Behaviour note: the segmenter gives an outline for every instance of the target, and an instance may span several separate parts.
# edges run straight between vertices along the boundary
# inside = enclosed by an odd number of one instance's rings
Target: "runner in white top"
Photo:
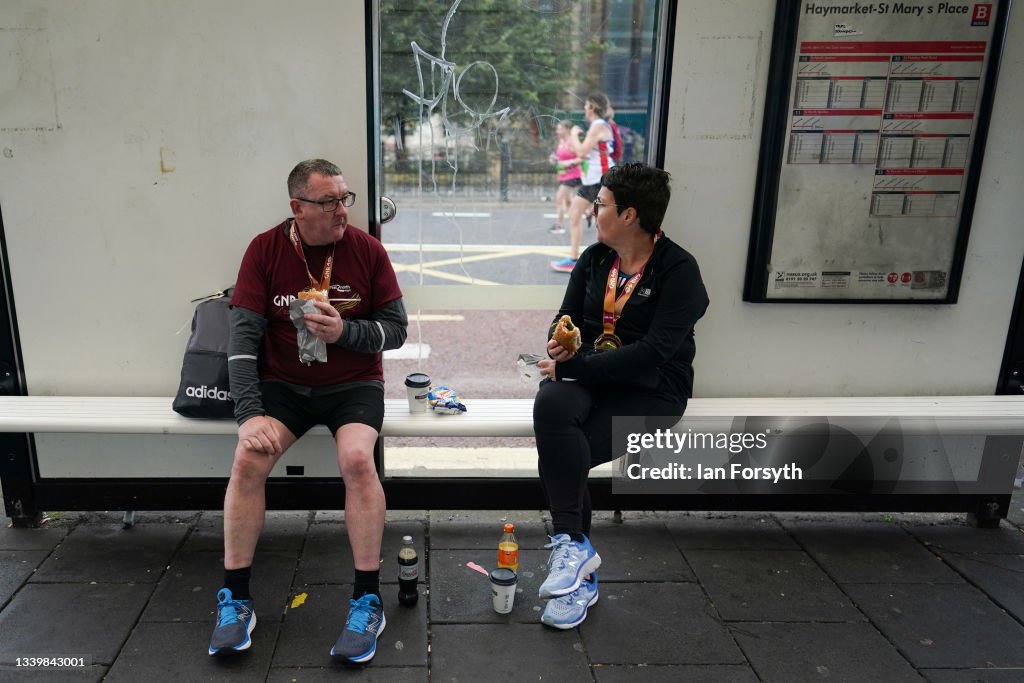
[[[593,203],[600,188],[600,178],[614,163],[611,157],[613,141],[613,134],[610,126],[604,118],[610,108],[607,96],[602,93],[593,93],[587,97],[584,106],[584,117],[588,124],[586,135],[580,140],[583,130],[578,126],[574,126],[569,138],[575,152],[583,160],[581,167],[583,184],[579,189],[570,206],[569,223],[571,241],[570,248],[570,258],[551,262],[551,267],[558,272],[571,272],[579,255],[582,241],[584,213],[593,210]]]

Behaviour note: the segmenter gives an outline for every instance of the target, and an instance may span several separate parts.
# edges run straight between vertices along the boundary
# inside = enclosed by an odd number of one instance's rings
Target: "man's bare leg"
[[[251,566],[258,540],[264,526],[265,510],[265,488],[266,480],[281,454],[274,456],[245,447],[240,442],[236,447],[232,469],[224,504],[224,565],[226,570],[236,569]],[[274,420],[282,447],[282,454],[296,441],[294,435],[278,421]]]
[[[355,568],[361,571],[378,571],[380,564],[380,552],[386,512],[386,504],[383,489],[373,462],[373,449],[379,433],[370,426],[358,422],[341,426],[336,434],[340,472],[345,484],[345,523],[352,550]]]

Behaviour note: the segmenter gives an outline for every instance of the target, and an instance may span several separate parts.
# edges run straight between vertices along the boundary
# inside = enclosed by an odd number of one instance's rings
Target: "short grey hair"
[[[341,170],[332,162],[319,158],[305,160],[297,164],[289,174],[287,182],[289,197],[293,198],[306,195],[308,191],[308,181],[311,174],[316,173],[328,177],[342,175]]]

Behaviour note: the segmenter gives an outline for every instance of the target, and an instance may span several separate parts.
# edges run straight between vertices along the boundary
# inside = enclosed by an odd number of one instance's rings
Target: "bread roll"
[[[321,301],[319,302],[328,303],[328,294],[326,290],[305,289],[299,292],[297,296],[301,299],[306,300]]]
[[[581,336],[579,328],[574,325],[569,315],[562,315],[556,325],[552,338],[569,351],[573,353],[577,352],[581,346]]]

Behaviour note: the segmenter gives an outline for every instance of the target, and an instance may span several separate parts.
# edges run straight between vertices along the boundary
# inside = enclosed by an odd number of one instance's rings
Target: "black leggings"
[[[670,427],[676,423],[685,410],[685,402],[633,388],[585,385],[576,382],[544,381],[540,386],[534,405],[533,421],[539,458],[538,468],[552,515],[554,534],[581,533],[590,536],[592,512],[588,483],[590,469],[622,455],[613,451],[613,416],[649,416],[648,424],[650,429]]]

